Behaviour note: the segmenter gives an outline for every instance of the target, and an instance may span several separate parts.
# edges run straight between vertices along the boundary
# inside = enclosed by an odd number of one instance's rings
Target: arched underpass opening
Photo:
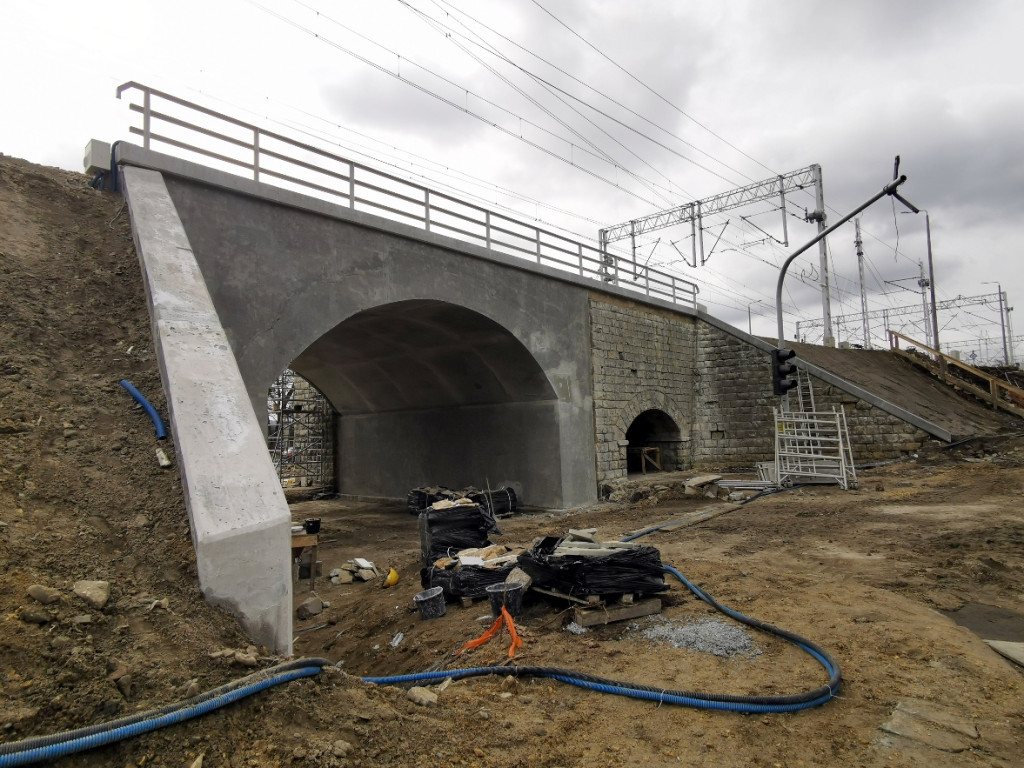
[[[283,488],[306,488],[322,491],[332,491],[335,481],[334,458],[335,426],[335,411],[325,396],[305,378],[287,368],[270,388],[267,401],[268,425],[267,443],[274,466]]]
[[[429,299],[398,302],[366,310],[343,321],[300,354],[291,366],[323,392],[338,414],[336,433],[336,488],[341,493],[404,499],[410,489],[427,485],[513,487],[526,504],[557,507],[561,499],[561,467],[557,396],[537,360],[513,334],[483,314],[449,303]]]
[[[632,474],[659,471],[671,471],[680,468],[679,448],[681,441],[681,432],[673,419],[662,410],[652,409],[638,414],[626,432],[627,446],[627,473]]]

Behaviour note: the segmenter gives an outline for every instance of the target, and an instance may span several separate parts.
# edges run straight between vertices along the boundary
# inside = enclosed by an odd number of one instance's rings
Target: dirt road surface
[[[456,659],[452,653],[490,624],[486,602],[448,605],[446,616],[425,622],[411,603],[420,588],[416,521],[400,504],[331,499],[294,503],[294,518],[320,517],[324,573],[357,556],[399,571],[399,584],[317,582],[316,594],[331,605],[320,614],[296,624],[296,652],[341,664],[310,679],[280,686],[195,720],[56,761],[68,766],[219,766],[697,766],[1020,766],[1024,747],[1023,670],[989,648],[982,639],[1024,642],[1024,442],[1009,437],[970,441],[949,449],[931,443],[914,459],[860,472],[859,489],[805,488],[764,496],[723,514],[644,536],[668,564],[736,611],[805,636],[834,655],[844,671],[840,694],[822,706],[797,713],[753,715],[701,710],[598,693],[554,681],[495,676],[435,685],[436,704],[420,706],[402,688],[367,685],[359,677],[507,663],[507,635]],[[153,426],[117,383],[128,378],[166,414],[128,221],[119,196],[88,189],[85,177],[0,156],[0,559],[0,744],[101,722],[171,703],[280,661],[249,645],[232,618],[204,603],[196,581],[189,529],[176,470],[159,468]],[[803,692],[827,680],[819,663],[780,639],[749,630],[753,651],[724,657],[643,638],[642,629],[659,620],[681,625],[721,616],[673,580],[660,618],[615,623],[576,634],[566,631],[567,603],[529,594],[519,624],[524,642],[516,663],[562,667],[655,687],[749,695]],[[538,536],[593,526],[608,540],[725,504],[668,490],[630,504],[602,503],[569,512],[532,512],[501,521],[501,543],[528,544]],[[75,594],[80,581],[108,582],[107,602]],[[309,582],[296,584],[296,603],[308,596]],[[653,476],[651,487],[677,479]]]

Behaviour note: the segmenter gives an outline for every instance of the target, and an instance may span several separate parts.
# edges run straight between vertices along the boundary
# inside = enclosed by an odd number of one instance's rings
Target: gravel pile
[[[755,646],[751,637],[744,628],[716,619],[705,619],[682,623],[662,619],[659,623],[642,629],[640,633],[642,637],[650,641],[667,643],[676,649],[684,648],[695,651],[709,653],[719,656],[756,655],[762,653]]]

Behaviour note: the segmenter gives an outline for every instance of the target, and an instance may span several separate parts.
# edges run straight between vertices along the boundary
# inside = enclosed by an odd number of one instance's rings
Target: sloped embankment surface
[[[956,439],[976,435],[994,435],[1021,428],[1019,420],[990,408],[972,397],[962,395],[907,360],[885,350],[834,349],[806,344],[792,344],[799,357],[857,385],[883,399],[948,430]]]

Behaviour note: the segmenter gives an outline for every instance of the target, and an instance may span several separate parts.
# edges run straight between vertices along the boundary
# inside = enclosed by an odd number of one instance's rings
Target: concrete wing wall
[[[292,645],[291,618],[290,513],[268,455],[261,428],[249,404],[247,393],[185,232],[160,173],[131,167],[123,169],[123,180],[150,309],[155,346],[167,399],[197,560],[200,585],[206,599],[236,615],[249,636],[280,653],[290,656]]]

